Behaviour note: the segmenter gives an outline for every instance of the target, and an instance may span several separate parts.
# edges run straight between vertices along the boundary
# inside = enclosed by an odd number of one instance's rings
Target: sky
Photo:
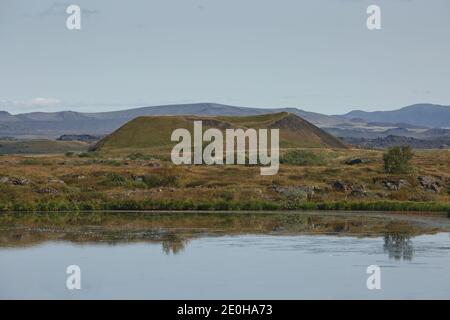
[[[450,0],[143,0],[81,0],[59,1],[0,0],[0,109],[14,113],[68,110],[94,112],[164,104],[203,102],[211,102],[250,107],[294,107],[327,114],[341,114],[354,109],[372,110],[390,110],[421,102],[450,105]],[[66,8],[72,4],[81,6],[81,30],[69,30],[66,26]],[[369,30],[366,25],[368,6],[373,4],[381,7],[381,30]]]

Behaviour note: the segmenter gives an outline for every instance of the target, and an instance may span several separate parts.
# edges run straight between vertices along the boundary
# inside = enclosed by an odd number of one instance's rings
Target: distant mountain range
[[[397,129],[416,134],[421,130],[425,131],[432,128],[450,128],[450,106],[445,106],[429,104],[417,104],[393,111],[379,111],[375,112],[353,111],[346,114],[333,116],[310,112],[295,108],[251,108],[232,106],[213,103],[196,103],[192,104],[168,105],[131,109],[111,112],[93,113],[86,113],[67,111],[49,113],[45,112],[36,112],[13,115],[5,111],[0,111],[0,136],[7,136],[21,138],[56,138],[62,135],[75,135],[79,134],[102,135],[109,134],[131,120],[139,116],[174,115],[221,116],[246,116],[285,112],[292,113],[335,135],[342,136],[372,137],[380,132]]]
[[[435,128],[450,127],[450,106],[445,106],[429,104],[417,104],[409,106],[397,110],[389,111],[381,111],[369,112],[357,110],[358,111],[352,111],[340,117],[349,120],[361,120],[369,122],[402,123],[418,126],[423,126],[431,128]]]

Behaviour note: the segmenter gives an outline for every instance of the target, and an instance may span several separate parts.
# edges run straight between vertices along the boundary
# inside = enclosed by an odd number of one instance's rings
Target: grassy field
[[[89,144],[83,142],[75,141],[57,141],[42,139],[36,139],[37,140],[4,141],[0,140],[0,154],[40,154],[44,153],[49,154],[58,154],[68,152],[74,152],[87,151],[89,148]]]
[[[295,149],[303,159],[293,161],[289,154],[293,150],[283,150],[283,160],[278,174],[274,176],[261,176],[257,166],[193,166],[173,166],[164,155],[135,153],[112,157],[94,153],[38,156],[0,156],[0,211],[56,211],[79,210],[295,210],[300,209],[341,210],[450,211],[450,150],[426,150],[416,151],[412,162],[414,169],[410,174],[396,175],[386,174],[383,169],[382,152],[373,150],[349,149]],[[346,163],[355,158],[362,159],[362,163],[351,165]]]

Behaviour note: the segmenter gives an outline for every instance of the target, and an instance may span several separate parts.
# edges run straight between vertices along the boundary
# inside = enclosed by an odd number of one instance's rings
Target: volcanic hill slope
[[[175,129],[184,128],[190,131],[193,137],[193,122],[202,120],[204,130],[211,128],[217,128],[223,131],[228,128],[236,129],[240,128],[245,129],[249,128],[258,129],[280,129],[280,148],[347,148],[344,143],[293,113],[282,112],[280,113],[252,116],[236,117],[221,116],[215,117],[189,116],[161,116],[139,117],[129,122],[102,140],[96,145],[95,150],[101,152],[147,152],[152,153],[170,151],[177,142],[171,142],[171,134]]]

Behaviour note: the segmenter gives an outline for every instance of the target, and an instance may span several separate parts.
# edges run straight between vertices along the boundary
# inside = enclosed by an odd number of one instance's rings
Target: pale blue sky
[[[0,110],[6,110],[12,113],[61,110],[100,111],[160,104],[198,102],[212,102],[255,107],[298,107],[306,110],[330,114],[343,113],[353,109],[386,110],[421,102],[450,105],[450,0],[444,0],[199,0],[131,0],[127,1],[85,0],[56,1],[0,0]],[[81,31],[66,30],[66,6],[77,3],[83,10]],[[382,31],[369,31],[366,27],[366,8],[371,4],[378,4],[382,10]]]

